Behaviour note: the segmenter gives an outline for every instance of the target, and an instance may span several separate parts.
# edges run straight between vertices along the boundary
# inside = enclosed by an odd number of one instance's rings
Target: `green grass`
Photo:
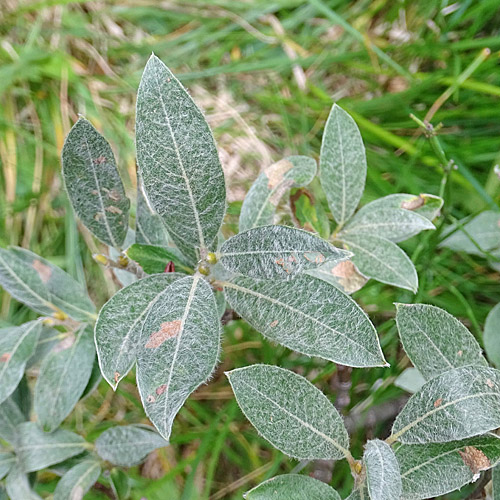
[[[171,1],[166,9],[141,0],[87,2],[66,0],[24,1],[9,0],[0,9],[0,245],[17,244],[31,248],[89,284],[92,297],[101,306],[117,288],[115,282],[92,261],[87,234],[79,232],[63,190],[59,170],[59,155],[65,135],[80,112],[102,130],[113,146],[127,190],[132,196],[135,184],[135,159],[133,139],[135,92],[147,58],[153,50],[179,76],[205,110],[228,166],[231,201],[228,222],[236,222],[241,197],[260,169],[290,153],[318,156],[323,125],[334,99],[358,121],[367,149],[369,171],[363,203],[394,192],[439,193],[443,167],[428,140],[417,132],[411,113],[422,119],[445,91],[449,96],[432,118],[433,125],[444,124],[438,136],[446,157],[455,161],[445,192],[445,214],[460,217],[499,206],[499,180],[492,168],[500,162],[499,73],[500,13],[497,0],[462,1],[448,14],[446,1],[323,0]],[[301,372],[334,400],[335,365],[270,344],[243,322],[233,322],[226,328],[222,361],[211,381],[192,396],[175,421],[171,447],[161,451],[155,459],[158,479],[147,479],[144,469],[132,468],[133,499],[238,499],[245,490],[273,475],[299,467],[261,439],[238,410],[223,371],[257,362],[275,364]],[[369,397],[372,408],[403,395],[391,383],[379,384],[401,372],[403,355],[395,331],[393,303],[418,301],[441,306],[464,321],[481,343],[481,329],[489,309],[500,300],[499,275],[481,259],[438,249],[444,217],[438,221],[438,231],[416,237],[403,245],[418,267],[420,287],[417,295],[373,282],[354,295],[377,326],[390,369],[353,370],[350,410]],[[115,394],[104,382],[64,423],[92,440],[111,423],[146,422],[131,373]],[[2,293],[1,323],[19,324],[35,315]],[[367,436],[387,434],[390,422],[380,422],[359,429],[352,435],[354,453],[359,457]],[[345,496],[353,482],[344,463],[337,463],[331,484]],[[41,491],[54,491],[54,476],[43,473]],[[295,75],[294,66],[302,68],[306,76],[305,89]],[[485,47],[491,50],[489,57],[470,68]],[[108,498],[92,489],[88,499]],[[298,464],[310,473],[316,464]],[[287,55],[284,46],[295,51],[296,60]],[[276,30],[278,20],[284,34]]]

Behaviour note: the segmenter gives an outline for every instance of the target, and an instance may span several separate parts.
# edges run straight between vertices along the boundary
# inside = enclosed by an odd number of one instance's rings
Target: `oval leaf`
[[[500,426],[500,372],[492,368],[473,366],[466,366],[447,371],[427,382],[422,389],[412,396],[396,419],[393,426],[391,440],[409,444],[426,443],[439,443],[468,438],[493,430]]]
[[[396,454],[400,467],[403,489],[403,498],[409,500],[431,498],[446,494],[474,481],[478,478],[479,473],[492,467],[500,461],[500,438],[491,434],[447,443],[402,445],[397,448]]]
[[[363,457],[366,468],[366,476],[368,489],[371,500],[399,500],[401,496],[402,488],[401,478],[398,461],[391,447],[383,441],[377,439],[368,441],[365,448],[365,452]]]
[[[40,373],[35,386],[34,403],[35,411],[41,426],[47,431],[54,431],[69,414],[80,398],[87,385],[92,371],[95,353],[92,330],[83,326],[76,334],[76,338],[69,337],[62,341],[59,347],[50,353],[44,361],[40,369]]]
[[[220,261],[225,268],[232,272],[259,279],[282,279],[287,280],[306,270],[316,268],[328,261],[338,263],[349,259],[351,253],[335,247],[324,240],[306,231],[290,227],[274,225],[255,228],[233,236],[224,242],[220,250]]]
[[[385,366],[385,362],[374,327],[365,313],[352,299],[330,284],[308,275],[301,275],[290,281],[270,282],[243,277],[224,283],[226,297],[232,308],[256,329],[268,338],[296,351],[312,356],[316,356],[346,365],[358,367],[369,366]]]
[[[245,500],[268,500],[272,498],[274,500],[302,500],[306,498],[309,500],[341,500],[340,496],[336,491],[326,484],[309,476],[294,474],[285,474],[270,479],[266,481],[244,494]]]
[[[397,304],[396,323],[404,349],[413,364],[427,380],[445,371],[462,366],[471,365],[486,366],[487,362],[482,355],[480,346],[466,327],[450,314],[440,308],[423,304]]]
[[[4,440],[14,447],[17,439],[17,425],[27,420],[17,405],[12,398],[7,398],[0,406],[0,438]]]
[[[323,135],[320,156],[320,180],[333,216],[339,225],[343,225],[353,214],[359,202],[365,187],[366,173],[367,168],[364,145],[358,128],[355,122],[349,114],[334,103],[327,121]]]
[[[62,163],[64,179],[69,198],[75,212],[85,225],[99,240],[113,247],[119,247],[123,244],[128,226],[128,215],[130,202],[126,196],[122,181],[119,174],[111,147],[103,136],[84,118],[80,117],[67,136],[62,152]]]
[[[142,346],[137,355],[137,382],[143,405],[149,418],[164,438],[168,440],[173,420],[187,398],[198,386],[207,380],[214,368],[218,358],[221,330],[215,298],[210,286],[198,275],[177,280],[160,294],[154,308],[150,310],[143,324],[141,341]]]
[[[258,432],[276,448],[289,456],[299,459],[340,459],[347,455],[349,440],[342,418],[326,396],[307,380],[291,371],[268,365],[254,365],[238,369],[226,373],[242,411]]]
[[[484,336],[483,336],[485,351],[489,359],[495,366],[500,367],[500,304],[497,304],[490,312],[487,317],[484,328]]]
[[[220,228],[225,210],[225,188],[224,177],[212,133],[202,113],[181,84],[164,64],[152,54],[144,71],[137,96],[136,141],[138,163],[145,193],[153,208],[163,219],[171,237],[185,246],[200,248],[208,248],[214,240]]]
[[[54,493],[54,500],[81,500],[87,491],[93,486],[100,476],[101,470],[99,462],[92,460],[88,460],[76,465],[67,472],[64,475],[58,483]]]
[[[42,328],[42,323],[39,321],[33,321],[18,327],[8,327],[0,330],[0,403],[6,400],[16,388],[23,376],[26,365],[30,357],[34,354],[39,336]]]
[[[95,340],[100,367],[103,376],[114,389],[122,378],[127,375],[135,361],[143,324],[147,315],[156,302],[160,293],[177,279],[184,276],[178,273],[166,273],[146,277],[118,291],[101,309],[95,328]]]
[[[264,170],[254,182],[244,199],[239,220],[239,232],[257,227],[272,224],[274,214],[279,201],[287,190],[293,187],[302,187],[308,185],[316,175],[317,165],[314,159],[304,156],[291,156],[281,160]]]
[[[103,432],[96,441],[96,450],[100,457],[116,465],[126,467],[130,467],[143,461],[150,452],[154,450],[169,445],[153,428],[145,426],[128,425],[113,427]]]
[[[362,274],[378,281],[416,292],[418,287],[418,278],[414,265],[406,254],[394,243],[386,239],[371,235],[360,235],[350,234],[342,239],[348,249],[354,253],[352,260]]]

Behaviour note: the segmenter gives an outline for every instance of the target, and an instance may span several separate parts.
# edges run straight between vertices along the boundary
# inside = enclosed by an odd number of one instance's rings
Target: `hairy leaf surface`
[[[15,456],[13,453],[0,450],[0,480],[4,478],[12,467],[17,461]]]
[[[324,394],[304,378],[288,370],[269,365],[254,365],[234,370],[226,373],[242,411],[258,432],[276,448],[289,456],[299,459],[339,459],[344,457],[349,444],[349,439],[341,416]]]
[[[466,366],[447,371],[427,382],[420,391],[411,396],[409,400],[394,422],[391,439],[407,444],[430,443],[439,443],[463,439],[485,433],[500,426],[500,372],[492,368],[476,366]]]
[[[446,494],[476,480],[480,472],[494,466],[500,461],[500,438],[492,434],[446,443],[401,445],[395,452],[400,466],[403,489],[403,498],[409,500],[430,498]]]
[[[93,340],[92,330],[88,327],[83,326],[77,331],[74,339],[69,337],[61,342],[60,346],[50,353],[44,361],[40,369],[40,373],[35,386],[34,403],[35,410],[40,424],[45,430],[50,432],[57,428],[69,414],[80,398],[88,383],[92,370],[95,354],[95,348]]]
[[[418,278],[414,265],[406,254],[394,243],[386,239],[373,235],[366,234],[362,235],[349,234],[343,237],[342,241],[344,242],[348,250],[352,251],[354,255],[351,260],[357,267],[362,274],[366,276],[388,284],[407,289],[416,293],[418,286]]]
[[[399,500],[401,496],[402,488],[401,478],[398,461],[391,447],[383,441],[376,439],[367,442],[363,457],[366,469],[367,486],[371,500]]]
[[[16,388],[23,376],[26,364],[29,359],[33,354],[35,350],[42,326],[41,321],[32,321],[17,327],[9,327],[0,329],[0,403],[6,400]]]
[[[146,277],[118,291],[101,309],[95,328],[95,339],[100,368],[103,376],[114,389],[122,378],[127,375],[135,361],[140,340],[143,323],[148,313],[155,305],[161,292],[176,280],[184,276],[178,273],[165,273]]]
[[[13,446],[15,445],[17,437],[17,425],[27,420],[17,405],[12,398],[7,398],[0,406],[0,438],[4,440]]]
[[[487,366],[487,363],[481,352],[481,348],[473,336],[463,324],[444,310],[434,306],[422,304],[397,304],[397,310],[396,321],[401,341],[406,352],[413,364],[427,380],[445,371],[462,366],[471,365]]]
[[[368,490],[366,486],[366,480],[360,487],[355,489],[347,498],[346,500],[369,500],[369,495]]]
[[[335,247],[326,241],[306,231],[290,227],[277,225],[271,225],[254,228],[236,235],[225,241],[220,250],[220,261],[225,268],[232,272],[259,279],[281,279],[288,280],[306,270],[316,268],[328,261],[338,263],[349,259],[351,253]]]
[[[328,201],[332,214],[337,222],[342,225],[352,216],[361,198],[365,185],[367,167],[364,147],[358,127],[350,115],[334,103],[326,123],[322,141],[320,156],[320,180]]]
[[[5,484],[8,497],[11,500],[41,500],[41,497],[31,490],[30,484],[27,475],[22,470],[20,466],[16,464],[11,469],[5,481]]]
[[[63,174],[68,195],[75,212],[89,230],[101,241],[113,247],[120,247],[125,239],[128,226],[128,217],[130,202],[126,196],[122,181],[119,174],[111,147],[104,137],[97,131],[89,121],[81,117],[71,129],[66,139],[62,153]]]
[[[154,210],[162,217],[172,238],[186,247],[208,248],[214,240],[221,225],[225,210],[225,188],[224,177],[212,133],[202,113],[179,81],[154,54],[148,61],[141,80],[137,98],[136,135],[137,159],[145,193]]]
[[[151,308],[143,324],[140,348],[137,355],[137,382],[143,405],[149,418],[163,437],[168,440],[174,418],[189,395],[211,375],[218,358],[221,330],[215,298],[210,286],[198,275],[177,280],[160,294],[154,308]]]
[[[303,500],[307,497],[307,500],[341,500],[340,495],[332,488],[325,483],[305,475],[293,474],[284,474],[272,478],[260,484],[243,495],[246,500]]]
[[[498,368],[500,368],[500,304],[497,304],[490,312],[487,317],[484,327],[484,336],[483,336],[485,351],[491,363],[492,363]]]
[[[265,169],[253,183],[243,202],[239,222],[239,232],[257,227],[271,224],[279,201],[287,190],[293,187],[302,187],[308,185],[316,175],[317,165],[314,159],[304,156],[291,156],[281,160]]]
[[[16,448],[16,454],[18,455],[20,463],[24,472],[30,472],[40,470],[69,458],[83,452],[87,448],[87,444],[82,437],[67,430],[59,429],[51,433],[45,433],[35,422],[26,422],[18,425],[18,442]]]
[[[352,299],[330,284],[309,275],[301,275],[290,281],[271,282],[244,277],[238,277],[224,284],[226,297],[232,308],[256,329],[268,338],[296,351],[312,356],[316,356],[346,365],[359,367],[368,366],[384,366],[385,362],[374,327],[365,313]]]
[[[492,500],[496,500],[500,499],[500,465],[496,465],[492,472],[492,492],[491,494]]]
[[[335,286],[345,293],[351,294],[360,289],[365,285],[368,280],[368,278],[362,275],[352,261],[345,261],[338,263],[334,261],[332,262],[328,262],[317,268],[306,271],[307,274],[323,280]]]
[[[96,450],[100,457],[116,465],[127,467],[133,466],[143,461],[150,452],[154,450],[169,445],[152,427],[133,425],[112,427],[103,432],[96,441]]]
[[[94,460],[87,460],[74,466],[60,479],[54,492],[54,500],[81,500],[90,488],[95,484],[99,477],[101,472],[101,468],[99,462]]]
[[[394,385],[412,394],[420,390],[426,381],[422,375],[416,368],[412,367],[408,367],[400,374],[394,382]]]

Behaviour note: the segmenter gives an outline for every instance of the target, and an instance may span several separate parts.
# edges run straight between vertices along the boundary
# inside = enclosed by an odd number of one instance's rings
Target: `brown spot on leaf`
[[[277,326],[279,322],[277,321],[279,320],[275,320],[271,322],[269,326],[273,328]]]
[[[121,209],[115,206],[112,205],[107,207],[106,208],[105,210],[111,213],[116,214],[121,214],[123,213]]]
[[[34,260],[32,264],[32,266],[38,273],[41,279],[44,283],[48,282],[51,276],[52,272],[51,268],[47,265],[38,260]]]
[[[176,320],[168,322],[163,322],[157,332],[152,333],[148,341],[145,345],[145,348],[157,348],[162,344],[168,339],[174,337],[179,333],[181,326],[181,320]]]
[[[0,362],[7,362],[11,357],[11,353],[3,353],[0,357]]]
[[[93,216],[94,220],[98,221],[103,218],[103,214],[102,212],[98,212]]]
[[[474,475],[478,474],[481,471],[489,469],[491,467],[491,463],[487,456],[480,450],[475,447],[471,446],[466,446],[463,451],[461,450],[458,451],[463,461],[469,468]]]
[[[403,208],[409,210],[415,210],[421,207],[425,204],[425,198],[421,195],[410,200],[404,201],[401,204],[401,208]]]
[[[102,156],[101,156],[93,160],[93,162],[97,165],[100,165],[106,162],[107,161],[106,157]]]
[[[156,400],[156,398],[152,395],[148,395],[147,400],[148,403],[154,403]]]
[[[291,262],[296,262],[296,259],[294,255],[290,255],[288,259]]]
[[[118,381],[120,377],[120,373],[115,371],[114,376],[115,385],[116,384],[118,384]]]
[[[358,290],[367,282],[367,278],[362,275],[357,269],[355,265],[350,261],[344,261],[331,268],[331,274],[338,278],[339,284],[344,288],[345,292],[350,293]]]
[[[434,402],[434,407],[437,408],[441,406],[443,400],[444,399],[440,398],[435,401]]]
[[[486,385],[491,388],[495,387],[494,386],[494,383],[490,380],[492,379],[487,379],[486,381]]]
[[[305,253],[304,254],[304,258],[307,260],[316,264],[320,264],[324,262],[325,262],[325,256],[322,254],[318,252],[307,252]]]
[[[275,188],[283,179],[284,175],[293,168],[293,164],[289,161],[285,159],[283,159],[274,164],[267,168],[264,172],[268,180],[268,188],[271,189]]]
[[[463,351],[461,350],[460,349],[457,353],[457,354],[460,358],[463,354]]]
[[[98,190],[95,189],[91,191],[91,194],[95,196],[98,195]]]
[[[167,388],[167,386],[166,384],[162,384],[155,390],[156,394],[159,395],[163,394]]]

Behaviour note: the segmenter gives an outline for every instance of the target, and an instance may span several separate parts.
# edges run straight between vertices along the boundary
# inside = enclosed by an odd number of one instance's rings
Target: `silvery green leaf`
[[[92,370],[95,354],[95,349],[92,332],[90,328],[83,326],[76,332],[75,338],[68,337],[46,357],[40,369],[40,373],[35,386],[34,402],[35,412],[42,427],[49,432],[57,428],[69,414],[80,398],[89,380]]]
[[[359,210],[358,214],[363,214],[372,210],[382,208],[397,208],[409,210],[425,217],[431,221],[439,215],[443,204],[443,199],[437,196],[429,194],[423,194],[415,195],[404,193],[396,193],[375,200],[365,205]]]
[[[457,251],[463,251],[471,254],[480,255],[484,255],[471,240],[471,236],[483,251],[488,251],[493,250],[500,246],[500,212],[492,211],[484,211],[472,219],[467,222],[464,220],[460,221],[465,232],[460,228],[454,226],[450,226],[444,235],[450,234],[439,245]]]
[[[54,500],[82,500],[87,491],[93,486],[100,476],[101,470],[99,462],[94,460],[87,460],[78,464],[65,473],[63,477],[60,479],[54,492]]]
[[[490,312],[485,321],[483,338],[485,351],[491,363],[500,368],[500,304],[497,304]]]
[[[126,196],[122,181],[119,174],[111,147],[104,137],[97,131],[89,121],[80,117],[67,136],[62,153],[63,176],[70,201],[76,214],[87,228],[101,241],[113,247],[120,247],[125,239],[128,226],[128,217],[130,202]]]
[[[330,284],[309,275],[299,275],[294,280],[271,282],[244,277],[239,277],[223,284],[226,298],[233,309],[256,329],[268,338],[296,351],[312,356],[316,356],[346,365],[358,367],[386,365],[374,327],[365,313],[352,299]]]
[[[500,499],[500,465],[496,465],[492,472],[492,483],[491,500],[496,500]]]
[[[139,279],[136,274],[125,269],[114,267],[111,270],[117,281],[124,287],[128,286]],[[135,239],[135,231],[129,227],[127,233],[123,246],[125,248],[127,248],[134,243]],[[117,261],[122,255],[122,251],[108,245],[108,255],[112,260]]]
[[[396,440],[407,444],[430,443],[439,443],[463,439],[485,433],[500,426],[500,372],[492,368],[476,366],[466,366],[447,371],[430,380],[416,393],[412,396],[395,420],[392,431],[391,442]]]
[[[341,500],[340,496],[333,488],[322,482],[306,475],[290,474],[284,474],[272,478],[260,484],[243,495],[246,500],[303,500],[307,497],[307,500]]]
[[[335,286],[345,293],[351,294],[362,288],[367,283],[368,279],[360,273],[356,266],[350,261],[345,261],[338,263],[334,261],[332,262],[328,262],[315,269],[309,270],[305,273],[323,280]]]
[[[23,376],[26,364],[35,351],[38,339],[42,326],[41,321],[33,321],[17,327],[8,327],[0,330],[0,403],[6,400],[16,388]]]
[[[458,489],[467,484],[476,480],[482,470],[486,470],[500,462],[500,438],[491,434],[458,441],[443,443],[401,445],[395,451],[400,467],[403,489],[403,499],[412,500],[431,498],[442,495]]]
[[[9,496],[8,498],[7,493],[3,484],[0,484],[0,500],[9,500]]]
[[[238,234],[225,241],[220,249],[220,262],[229,271],[258,279],[290,279],[304,271],[319,267],[324,263],[332,261],[337,263],[350,259],[351,253],[335,247],[326,241],[306,231],[290,227],[277,225],[272,225],[254,228]]]
[[[11,469],[5,480],[5,485],[8,497],[11,500],[42,500],[40,496],[35,493],[31,488],[28,477],[23,471],[20,466],[16,464]]]
[[[17,437],[17,425],[27,420],[17,405],[12,398],[7,398],[0,406],[0,438],[4,440],[13,446],[15,445]]]
[[[383,441],[375,439],[367,442],[363,458],[366,469],[366,478],[369,495],[371,500],[400,500],[402,489],[401,476],[397,459],[391,447]]]
[[[291,156],[281,160],[265,169],[258,177],[252,185],[243,202],[239,222],[239,230],[243,231],[260,226],[271,224],[279,201],[287,190],[293,187],[302,187],[308,185],[316,175],[317,165],[314,159],[304,156]]]
[[[288,370],[269,365],[253,365],[244,368],[236,369],[226,373],[235,394],[238,403],[244,414],[261,435],[280,451],[294,458],[301,459],[340,459],[347,455],[349,444],[349,438],[341,416],[325,395],[306,379]]]
[[[175,242],[186,247],[208,248],[217,236],[225,211],[225,188],[224,177],[212,133],[203,115],[186,90],[160,59],[152,54],[143,73],[137,97],[136,136],[137,158],[144,191],[152,207],[163,219],[170,235]]]
[[[358,127],[350,115],[334,103],[326,123],[322,141],[320,157],[320,180],[333,216],[339,225],[343,225],[353,214],[361,198],[365,185],[367,167],[364,147]]]
[[[17,461],[15,456],[13,453],[0,450],[0,480],[4,478],[7,474],[11,468]]]
[[[462,366],[471,365],[487,366],[480,347],[474,337],[462,323],[444,310],[434,306],[423,304],[396,304],[397,311],[396,322],[402,344],[406,353],[414,365],[427,380],[445,371]]]
[[[125,426],[116,426],[106,430],[100,435],[96,441],[96,450],[100,457],[110,462],[115,465],[126,467],[130,467],[143,461],[150,452],[158,448],[164,447],[169,444],[151,427],[134,425],[129,425]]]
[[[386,239],[373,235],[360,235],[350,234],[342,239],[347,249],[353,252],[352,262],[356,265],[361,274],[381,282],[407,289],[416,293],[418,286],[418,278],[414,265],[406,254],[394,243]]]
[[[42,326],[34,354],[28,361],[26,366],[26,370],[40,364],[65,335],[65,334],[43,323]]]
[[[413,367],[409,367],[404,370],[397,378],[394,382],[394,385],[412,394],[420,390],[426,381],[422,375],[417,369]]]
[[[89,298],[85,289],[68,274],[58,267],[39,256],[25,249],[14,247],[7,249],[0,249],[0,284],[15,298],[41,314],[52,315],[60,309],[77,321],[86,321],[95,318],[95,307]]]
[[[150,309],[143,324],[141,342],[137,355],[137,382],[142,402],[148,416],[164,439],[168,440],[174,418],[189,395],[210,376],[217,362],[220,342],[221,328],[215,298],[210,285],[197,274],[177,280],[160,294],[154,308]]]
[[[366,482],[364,482],[361,486],[353,490],[351,494],[348,496],[346,500],[369,500],[369,496],[368,491],[366,486]]]
[[[58,429],[51,433],[45,433],[35,422],[25,422],[18,425],[18,439],[15,449],[24,472],[31,472],[43,469],[49,466],[60,462],[85,451],[88,445],[82,437],[67,430]]]
[[[129,498],[131,490],[131,486],[128,474],[127,474],[121,469],[117,468],[113,468],[110,472],[109,480],[114,494],[117,500],[126,500]]]
[[[99,364],[97,357],[94,360],[90,377],[80,399],[83,401],[85,399],[95,391],[99,385],[102,379],[101,372]]]
[[[169,240],[167,230],[162,219],[152,208],[146,199],[140,179],[138,177],[137,190],[136,228],[135,239],[136,243],[145,245],[166,246],[169,244]]]
[[[383,207],[385,206],[371,207],[369,203],[365,210],[361,210],[356,214],[350,220],[344,228],[339,234],[339,238],[348,237],[352,234],[359,235],[374,235],[396,242],[400,242],[406,240],[424,230],[435,229],[435,226],[425,217],[415,212],[399,208]]]
[[[122,378],[128,374],[136,359],[136,354],[142,330],[142,325],[149,311],[155,306],[160,293],[177,279],[184,276],[178,273],[164,273],[146,277],[120,290],[104,305],[99,314],[95,328],[95,340],[100,367],[103,376],[114,389]]]

